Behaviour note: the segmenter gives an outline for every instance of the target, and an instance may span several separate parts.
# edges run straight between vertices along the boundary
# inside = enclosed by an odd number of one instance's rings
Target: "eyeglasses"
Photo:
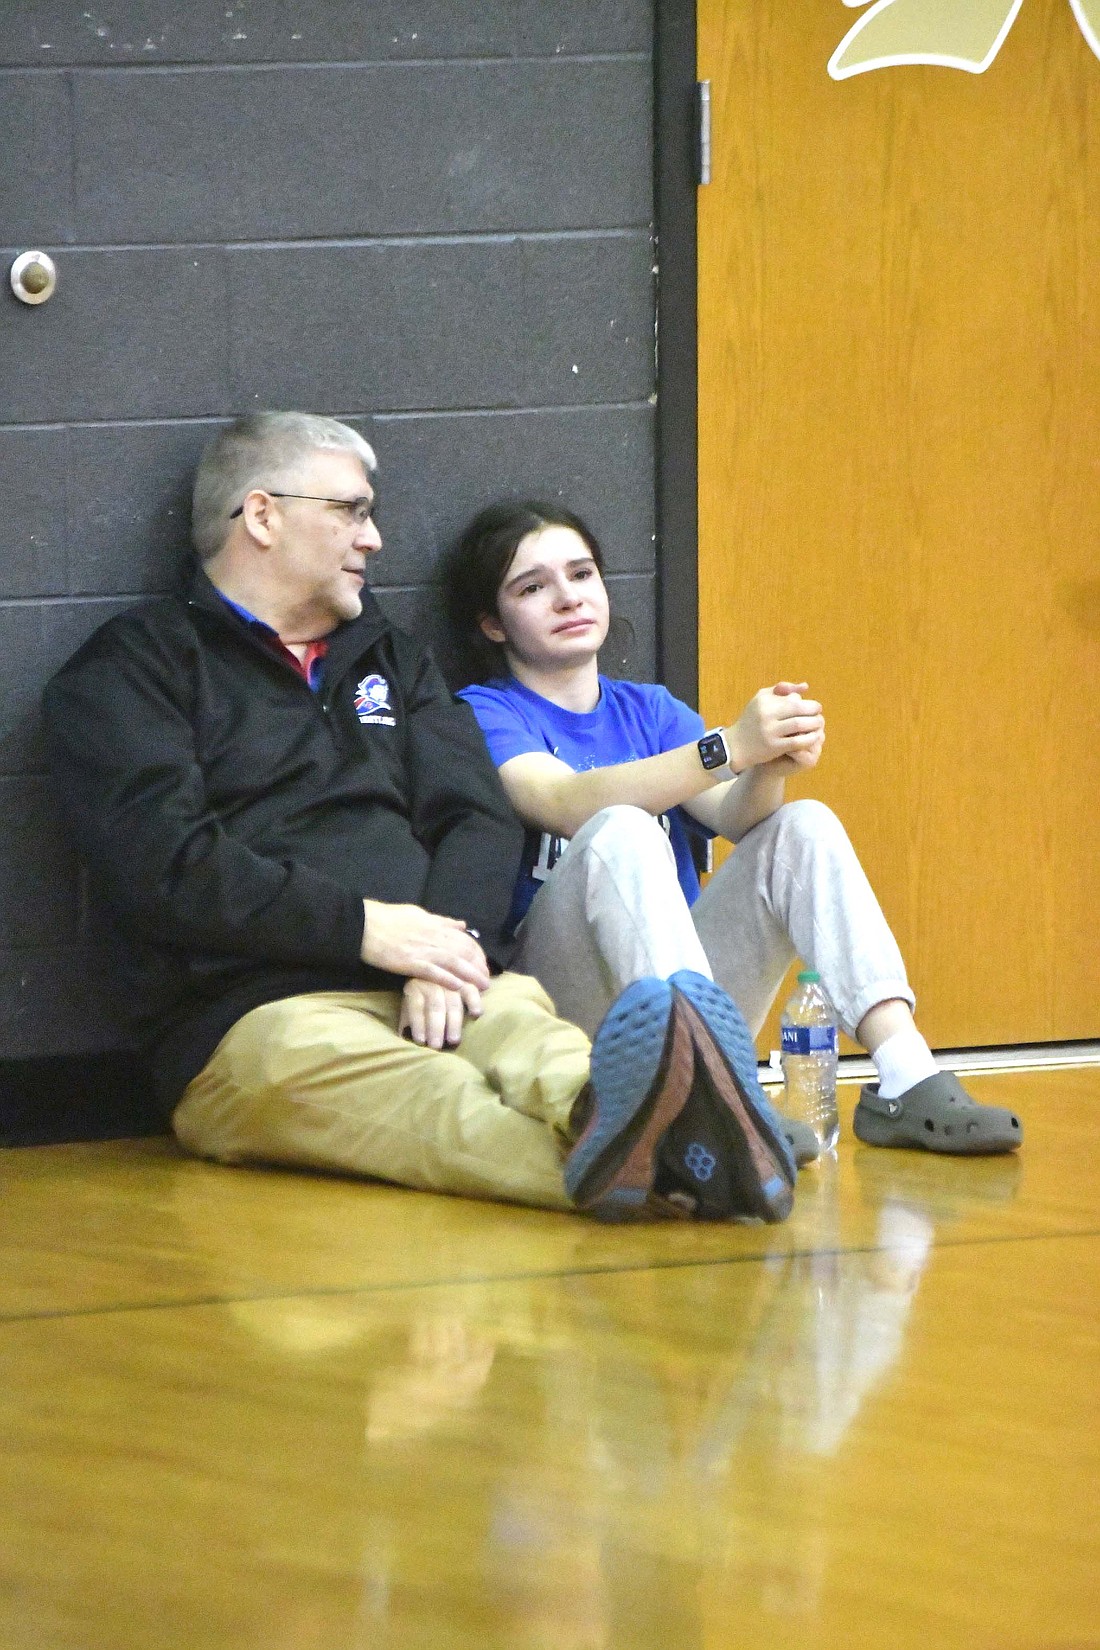
[[[330,503],[346,511],[349,517],[357,527],[363,527],[374,518],[377,505],[377,496],[373,497],[361,496],[350,499],[331,498],[318,495],[306,495],[261,489],[273,498],[291,498]],[[230,520],[242,515],[244,507],[243,503],[230,513]]]

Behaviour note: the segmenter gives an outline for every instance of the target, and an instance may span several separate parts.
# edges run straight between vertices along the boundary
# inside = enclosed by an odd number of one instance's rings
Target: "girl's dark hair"
[[[444,601],[454,640],[460,651],[468,680],[483,681],[506,672],[503,647],[486,637],[479,624],[482,615],[498,616],[498,592],[523,538],[552,526],[569,528],[581,537],[603,577],[604,559],[600,544],[587,524],[578,516],[562,506],[535,500],[501,501],[480,511],[442,562],[441,573]]]

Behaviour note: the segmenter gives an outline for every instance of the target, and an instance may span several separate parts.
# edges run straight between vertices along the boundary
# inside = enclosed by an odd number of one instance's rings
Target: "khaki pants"
[[[227,1034],[202,1072],[188,1086],[172,1117],[174,1131],[188,1151],[226,1163],[267,1162],[377,1177],[415,1188],[501,1199],[555,1209],[569,1209],[561,1174],[570,1108],[589,1074],[589,1042],[581,1030],[555,1016],[549,997],[531,977],[504,973],[490,984],[480,1019],[467,1021],[459,1047],[442,1053],[415,1045],[397,1035],[400,995],[391,992],[315,993],[272,1002],[245,1015]]]

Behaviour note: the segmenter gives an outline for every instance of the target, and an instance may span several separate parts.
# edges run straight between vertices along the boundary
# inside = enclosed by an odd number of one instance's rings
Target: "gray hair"
[[[333,418],[303,413],[264,411],[248,414],[219,432],[205,449],[196,472],[192,503],[192,539],[200,560],[207,561],[220,550],[228,534],[231,514],[256,487],[273,490],[289,487],[301,463],[318,450],[351,451],[359,457],[369,475],[378,467],[373,447],[356,431]]]

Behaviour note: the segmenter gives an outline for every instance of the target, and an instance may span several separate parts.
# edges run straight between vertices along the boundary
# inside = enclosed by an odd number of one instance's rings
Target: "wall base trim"
[[[1100,1041],[1074,1041],[1068,1042],[997,1047],[934,1050],[937,1061],[944,1067],[959,1073],[978,1075],[1023,1071],[1100,1066]],[[876,1072],[872,1061],[866,1055],[842,1056],[838,1064],[838,1081],[874,1080]],[[759,1064],[759,1082],[768,1085],[782,1084],[779,1050],[772,1050],[768,1061]]]
[[[132,1051],[115,1052],[0,1060],[0,1146],[29,1146],[152,1136],[168,1132],[157,1109],[149,1077]]]

